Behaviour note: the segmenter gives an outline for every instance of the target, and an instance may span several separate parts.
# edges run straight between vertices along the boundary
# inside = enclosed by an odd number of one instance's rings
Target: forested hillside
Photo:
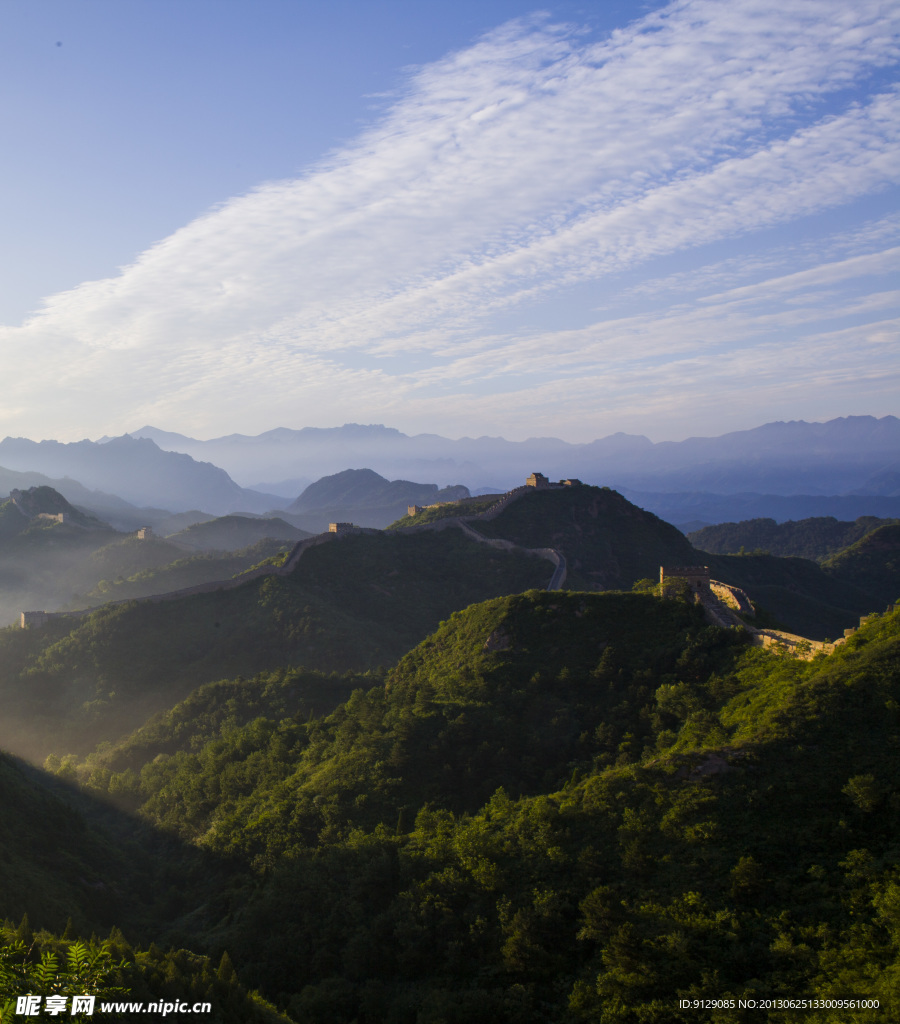
[[[330,671],[363,670],[393,663],[456,609],[486,598],[546,585],[553,567],[543,559],[487,548],[453,530],[446,534],[350,536],[308,550],[290,575],[256,578],[235,589],[218,590],[165,601],[140,601],[104,607],[84,617],[56,617],[39,629],[0,629],[0,696],[6,712],[0,723],[0,745],[40,760],[49,753],[85,752],[102,740],[116,740],[153,714],[173,705],[202,683],[291,665]]]
[[[476,605],[452,616],[381,679],[372,677],[345,703],[317,718],[350,680],[286,673],[209,686],[115,747],[52,769],[85,787],[83,801],[104,798],[135,812],[169,852],[167,896],[144,908],[130,905],[128,873],[107,892],[129,942],[185,945],[217,962],[226,948],[239,978],[303,1023],[376,1022],[744,1021],[728,999],[877,997],[881,1011],[773,1011],[768,1020],[888,1020],[900,1009],[895,831],[900,804],[900,718],[897,707],[900,612],[873,618],[834,655],[805,662],[750,647],[741,631],[707,626],[695,606],[638,594],[530,593]],[[98,840],[121,850],[126,818],[80,804]],[[717,1009],[679,1009],[679,999],[710,998],[726,1001]],[[224,871],[213,892],[190,865],[192,856],[206,858],[205,879]],[[39,837],[23,829],[13,837],[23,860]],[[47,921],[29,920],[62,931],[62,901]],[[83,929],[100,915],[80,910]]]
[[[814,631],[857,621],[896,581],[897,526],[881,526],[821,565],[807,559],[699,553],[677,530],[607,489],[582,486],[527,494],[473,527],[485,537],[519,545],[510,551],[477,541],[453,526],[340,536],[308,548],[292,570],[172,600],[128,601],[33,628],[0,630],[0,743],[44,764],[43,772],[0,759],[0,914],[5,915],[0,980],[6,991],[28,991],[37,955],[93,956],[106,984],[157,999],[168,993],[212,1000],[214,1021],[301,1021],[305,1024],[525,1024],[745,1021],[728,999],[876,997],[887,1013],[898,1013],[895,838],[900,801],[900,612],[874,616],[834,654],[805,661],[753,647],[745,629],[710,626],[695,603],[657,597],[648,583],[660,566],[706,562],[714,576],[743,587],[770,612]],[[165,564],[167,544],[150,540],[162,564],[109,586],[112,593],[141,585],[142,577],[195,572],[198,556]],[[551,564],[521,549],[553,547],[568,563],[567,591],[545,592]],[[98,565],[125,564],[137,540],[97,552]],[[678,1001],[711,996],[726,1002],[713,1010],[681,1009]],[[444,517],[470,513],[475,501],[436,509]],[[860,1018],[823,1011],[815,1019],[841,1021]],[[771,1020],[809,1020],[786,1011]]]
[[[176,549],[177,557],[154,567],[143,567],[129,575],[102,579],[86,594],[76,595],[69,604],[79,609],[104,604],[111,601],[122,601],[168,593],[211,582],[227,580],[268,561],[282,561],[294,545],[279,540],[265,539],[245,548],[232,551],[222,550],[186,555],[182,550]],[[147,544],[143,541],[136,544]]]
[[[900,596],[900,524],[895,523],[878,527],[865,534],[861,539],[823,562],[823,568],[832,577],[853,582],[856,586],[878,595],[884,603],[897,601]]]
[[[706,552],[721,554],[735,554],[760,551],[777,556],[792,556],[821,561],[856,543],[873,530],[897,521],[880,519],[873,516],[860,517],[853,522],[842,522],[833,517],[823,516],[779,523],[769,518],[754,519],[736,523],[720,523],[688,534],[688,538],[695,547]]]

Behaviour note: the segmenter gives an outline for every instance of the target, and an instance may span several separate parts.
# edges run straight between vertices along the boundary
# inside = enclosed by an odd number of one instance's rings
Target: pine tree
[[[216,975],[218,980],[227,983],[231,982],[234,978],[236,973],[226,950],[224,951],[221,958]]]

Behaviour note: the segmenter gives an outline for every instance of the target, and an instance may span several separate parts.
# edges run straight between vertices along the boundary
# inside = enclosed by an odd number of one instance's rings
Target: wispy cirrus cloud
[[[561,432],[574,419],[590,434],[619,427],[597,411],[598,395],[640,395],[629,382],[640,379],[645,410],[664,383],[663,367],[694,368],[696,388],[715,386],[714,353],[748,353],[753,345],[796,346],[800,375],[806,334],[830,318],[881,318],[897,298],[874,280],[896,266],[896,249],[883,234],[852,246],[822,225],[833,251],[793,281],[767,249],[760,236],[896,187],[900,178],[900,94],[888,77],[900,59],[900,8],[874,0],[849,6],[836,0],[679,0],[597,41],[542,18],[513,22],[441,61],[411,71],[405,90],[377,123],[297,180],[268,183],[200,217],[144,253],[118,276],[53,296],[24,325],[0,330],[11,372],[6,424],[37,420],[79,424],[76,433],[111,432],[138,421],[211,432],[242,428],[373,419],[452,432],[480,417],[485,430],[530,431],[529,409],[564,394],[571,408],[556,410]],[[686,306],[652,306],[638,315],[617,306],[634,302],[642,287],[622,275],[735,240],[756,251],[731,264],[734,293],[699,296]],[[591,301],[573,312],[570,295],[584,285],[595,289]],[[567,323],[575,315],[580,327],[548,330],[533,322]],[[56,367],[57,390],[46,379],[47,360]],[[682,272],[699,287],[704,268]],[[595,322],[597,302],[607,307],[604,320]],[[580,405],[571,406],[575,373]]]

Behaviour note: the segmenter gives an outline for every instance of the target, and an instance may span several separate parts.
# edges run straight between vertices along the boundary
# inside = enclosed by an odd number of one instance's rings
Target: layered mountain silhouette
[[[537,468],[552,478],[576,476],[592,484],[613,486],[637,504],[674,523],[696,528],[706,523],[769,517],[780,521],[828,515],[847,520],[869,515],[885,518],[900,516],[900,421],[895,416],[838,418],[825,423],[781,422],[719,436],[655,443],[644,437],[619,433],[585,444],[571,444],[551,437],[515,442],[490,437],[450,439],[431,434],[409,436],[387,426],[350,424],[337,428],[276,429],[256,436],[234,435],[203,441],[148,426],[123,437],[71,443],[8,438],[0,442],[0,492],[45,484],[125,530],[161,521],[168,514],[200,509],[196,516],[283,514],[297,528],[318,532],[330,521],[350,520],[360,525],[382,527],[401,514],[405,504],[426,504],[458,497],[466,487],[473,493],[515,487]],[[281,481],[266,492],[253,487],[262,479]],[[436,484],[412,483],[423,478]]]
[[[409,435],[382,425],[347,424],[337,428],[276,429],[256,436],[236,434],[204,441],[146,426],[130,435],[153,440],[161,447],[215,463],[246,485],[304,475],[312,478],[333,474],[349,465],[364,465],[387,477],[425,477],[448,485],[461,480],[474,491],[485,486],[512,487],[537,467],[553,478],[574,475],[591,482],[642,491],[736,493],[749,491],[775,495],[896,494],[900,454],[900,421],[895,417],[850,416],[821,423],[798,421],[769,423],[753,429],[675,442],[654,443],[644,436],[617,433],[585,444],[571,444],[556,438],[532,438],[520,442],[491,437],[450,439],[434,434]]]
[[[188,455],[162,450],[150,439],[125,436],[100,443],[87,440],[70,443],[47,440],[36,442],[23,438],[6,438],[0,442],[0,467],[21,472],[37,472],[51,477],[76,479],[83,487],[112,493],[134,505],[162,508],[172,511],[200,508],[215,514],[245,511],[261,513],[281,501],[279,497],[248,490],[237,485],[224,470],[205,462],[198,462]]]
[[[383,528],[406,513],[408,506],[457,501],[469,497],[469,490],[462,484],[441,489],[435,484],[421,484],[406,480],[388,480],[369,469],[352,469],[325,477],[310,485],[285,511],[298,526],[317,531],[325,529],[330,522],[350,521],[360,526]]]

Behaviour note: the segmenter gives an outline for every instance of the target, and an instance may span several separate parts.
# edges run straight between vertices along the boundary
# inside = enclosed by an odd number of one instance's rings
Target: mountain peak
[[[10,492],[9,500],[21,513],[29,519],[57,517],[59,522],[71,522],[81,526],[101,525],[97,520],[84,514],[68,502],[66,498],[51,486],[41,485],[22,490],[13,488]]]

